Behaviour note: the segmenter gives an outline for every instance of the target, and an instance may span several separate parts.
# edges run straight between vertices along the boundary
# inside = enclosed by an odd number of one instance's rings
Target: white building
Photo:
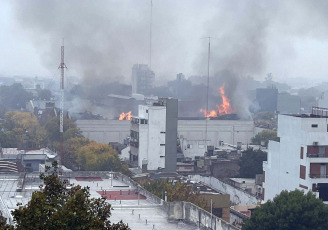
[[[178,135],[183,144],[185,156],[193,158],[204,154],[205,149],[205,145],[219,146],[220,141],[230,144],[235,145],[239,142],[246,145],[251,143],[251,138],[255,136],[259,132],[263,130],[255,128],[253,121],[241,120],[207,120],[207,136],[206,133],[206,121],[197,119],[195,120],[191,119],[187,120],[180,119],[182,120],[178,120]],[[76,122],[77,126],[82,132],[84,136],[101,143],[118,142],[123,143],[124,139],[130,135],[130,121],[126,120],[77,120]],[[205,136],[207,140],[207,144],[205,141]]]
[[[328,176],[327,172],[328,158],[328,109],[313,108],[311,115],[278,115],[278,136],[281,142],[269,141],[268,161],[263,163],[263,197],[264,201],[271,200],[283,190],[291,191],[297,189],[315,192],[317,197],[321,198],[325,201],[328,201]]]
[[[177,123],[178,103],[176,99],[159,99],[159,101],[150,106],[146,105],[139,105],[138,116],[133,116],[131,122],[130,145],[130,163],[137,163],[137,165],[145,170],[152,170],[165,169],[165,171],[176,171],[177,145]]]

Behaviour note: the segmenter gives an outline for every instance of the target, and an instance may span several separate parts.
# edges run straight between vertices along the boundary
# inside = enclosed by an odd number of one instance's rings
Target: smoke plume
[[[182,1],[168,0],[153,0],[152,43],[152,68],[156,74],[158,79],[172,79],[177,73],[182,72],[187,74],[206,75],[207,71],[207,40],[199,38],[211,36],[211,71],[213,92],[225,82],[227,94],[238,112],[248,110],[244,100],[248,87],[240,80],[249,75],[259,78],[263,78],[267,72],[274,72],[276,67],[280,70],[288,67],[297,54],[291,41],[295,36],[302,40],[308,38],[321,41],[326,41],[328,33],[327,19],[328,5],[326,0],[312,1],[301,0],[281,1],[256,1],[252,0],[238,1],[229,0],[209,1],[186,0]],[[101,1],[87,0],[54,1],[34,0],[28,1],[12,2],[14,12],[18,23],[39,50],[42,62],[52,71],[60,63],[60,52],[61,38],[65,37],[66,55],[66,65],[81,77],[86,85],[99,84],[120,80],[130,84],[131,68],[134,63],[149,63],[150,0]]]

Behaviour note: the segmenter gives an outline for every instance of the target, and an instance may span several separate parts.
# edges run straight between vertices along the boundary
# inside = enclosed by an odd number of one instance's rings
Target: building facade
[[[267,161],[263,163],[263,192],[262,194],[264,201],[271,200],[283,190],[291,191],[297,189],[308,191],[313,191],[316,195],[324,201],[328,202],[328,172],[327,168],[328,164],[328,109],[312,108],[312,115],[278,115],[278,136],[281,142],[269,141],[268,157]]]
[[[183,147],[186,148],[186,157],[192,157],[197,156],[198,152],[203,148],[205,153],[205,144],[209,145],[218,146],[220,141],[235,145],[239,142],[246,144],[251,143],[251,138],[255,136],[259,132],[263,130],[259,129],[256,129],[253,121],[241,120],[207,120],[207,135],[205,135],[206,132],[206,121],[197,119],[193,120],[182,120],[178,119],[178,135],[181,142],[182,140]],[[118,142],[123,143],[124,139],[130,136],[130,121],[126,120],[77,120],[76,122],[77,126],[82,132],[84,136],[90,139],[101,143]],[[205,136],[207,137],[207,144],[205,141]]]
[[[152,88],[155,76],[154,72],[149,69],[147,65],[143,64],[134,64],[132,70],[132,94],[147,94],[148,90]]]
[[[131,121],[130,144],[130,163],[135,164],[144,170],[154,170],[163,169],[170,172],[176,171],[177,145],[177,127],[178,105],[178,101],[175,99],[170,99],[164,98],[155,103],[150,106],[146,105],[139,105],[138,116],[133,116]]]

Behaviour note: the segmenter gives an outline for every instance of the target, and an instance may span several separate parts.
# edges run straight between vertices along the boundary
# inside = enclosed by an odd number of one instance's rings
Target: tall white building
[[[149,106],[150,105],[139,105],[138,116],[133,116],[131,122],[130,145],[130,163],[134,163],[145,170],[153,170],[164,169],[165,171],[176,172],[177,144],[177,127],[178,105],[177,99],[171,99],[163,98],[158,101]]]
[[[312,115],[278,115],[278,136],[281,142],[269,141],[268,160],[263,163],[263,197],[264,201],[271,200],[283,190],[291,191],[297,189],[315,192],[316,196],[320,198],[324,201],[328,201],[328,173],[327,169],[328,163],[328,109],[316,108],[312,108]]]

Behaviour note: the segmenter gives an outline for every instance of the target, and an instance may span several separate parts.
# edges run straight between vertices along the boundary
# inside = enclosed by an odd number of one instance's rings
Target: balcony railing
[[[307,154],[307,157],[312,158],[328,158],[328,156],[327,156],[324,154]]]
[[[328,178],[328,175],[324,174],[309,174],[309,177],[313,179]]]

